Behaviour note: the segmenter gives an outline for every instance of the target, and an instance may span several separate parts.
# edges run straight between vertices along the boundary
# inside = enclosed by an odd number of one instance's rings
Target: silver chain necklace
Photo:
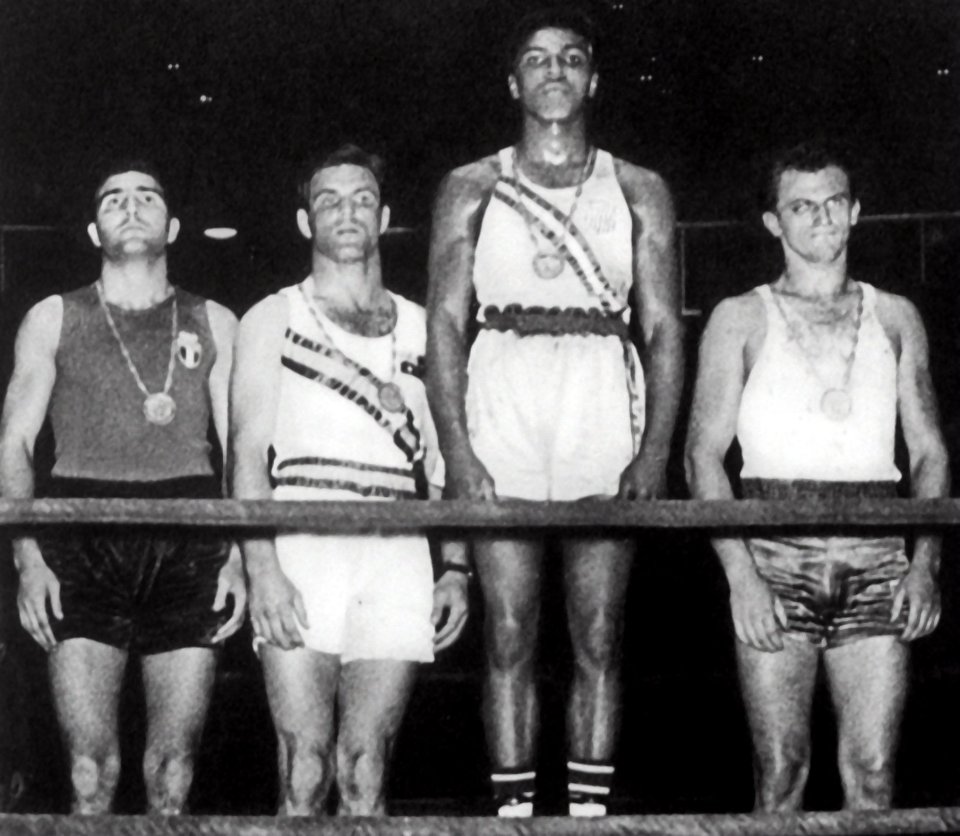
[[[539,278],[547,280],[557,278],[563,272],[565,261],[560,250],[535,231],[536,220],[526,204],[523,194],[518,187],[517,191],[518,201],[517,206],[524,221],[531,240],[536,250],[532,263],[534,271]],[[573,201],[569,211],[564,217],[563,228],[563,241],[565,242],[572,224],[572,219],[596,153],[595,149],[591,148],[587,155],[579,176]],[[518,185],[521,171],[516,145],[512,147],[512,162]],[[550,245],[552,250],[541,249],[544,242]]]
[[[772,298],[787,329],[788,338],[796,347],[814,376],[823,389],[820,404],[821,412],[828,418],[835,421],[847,420],[853,409],[853,401],[849,386],[858,346],[863,307],[863,290],[857,284],[858,294],[851,350],[843,357],[845,365],[840,385],[835,386],[825,381],[817,366],[814,358],[804,345],[801,326],[789,318],[776,290],[771,288]]]
[[[116,326],[106,301],[101,277],[95,284],[98,299],[110,330],[118,345],[122,356],[138,388],[144,394],[143,412],[147,421],[156,425],[167,425],[173,420],[176,410],[176,404],[170,393],[176,359],[176,338],[178,327],[178,309],[176,292],[174,288],[172,309],[169,360],[163,391],[153,393],[149,392]]]

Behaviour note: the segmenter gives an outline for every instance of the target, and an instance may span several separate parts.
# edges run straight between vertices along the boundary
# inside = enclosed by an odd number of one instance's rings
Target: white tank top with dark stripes
[[[373,338],[353,334],[339,327],[314,304],[324,330],[318,326],[298,285],[279,291],[287,300],[289,313],[280,371],[281,383],[273,445],[275,456],[271,471],[275,486],[315,487],[327,499],[351,499],[416,498],[415,466],[422,458],[427,477],[442,484],[435,432],[429,413],[423,380],[425,341],[425,317],[423,308],[396,294],[391,295],[397,306],[395,361],[392,335]],[[375,391],[355,368],[345,367],[322,352],[332,346],[370,371],[382,381],[392,381],[400,387],[408,413],[392,413],[379,406]]]
[[[744,478],[805,479],[828,481],[899,481],[900,474],[894,463],[894,443],[897,412],[897,357],[877,315],[875,287],[861,282],[863,302],[859,335],[849,383],[852,410],[845,420],[834,420],[820,409],[826,383],[818,378],[796,343],[790,337],[787,326],[767,284],[754,289],[763,300],[766,317],[766,337],[743,390],[737,424],[737,437],[742,450]]]

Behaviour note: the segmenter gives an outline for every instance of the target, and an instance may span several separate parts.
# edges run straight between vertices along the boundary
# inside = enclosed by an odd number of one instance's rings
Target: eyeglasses
[[[822,203],[805,199],[798,199],[778,208],[778,214],[788,213],[794,217],[804,219],[812,217],[821,210],[825,211],[828,216],[835,212],[842,212],[849,208],[851,201],[850,193],[842,192],[827,197]]]

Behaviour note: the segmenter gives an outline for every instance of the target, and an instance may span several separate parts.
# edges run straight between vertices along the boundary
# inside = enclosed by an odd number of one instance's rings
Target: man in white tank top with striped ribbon
[[[266,297],[241,319],[232,392],[233,491],[237,498],[291,500],[388,500],[426,498],[429,481],[442,487],[442,467],[422,380],[426,337],[424,309],[383,287],[378,240],[390,217],[382,198],[383,161],[351,144],[310,162],[301,183],[300,231],[312,244],[312,272],[303,282]],[[322,815],[335,782],[341,815],[384,815],[387,763],[412,689],[418,663],[427,662],[458,637],[466,619],[468,566],[462,545],[446,543],[435,583],[428,538],[422,533],[370,535],[285,532],[272,538],[246,539],[243,549],[250,585],[250,614],[277,734],[280,771],[280,815]]]
[[[824,144],[806,143],[781,152],[769,166],[763,223],[782,245],[786,269],[776,281],[719,303],[704,332],[687,445],[687,473],[693,494],[699,499],[731,499],[733,491],[723,464],[734,437],[741,447],[743,496],[789,500],[895,496],[900,474],[894,463],[895,428],[899,417],[909,457],[911,496],[944,497],[949,489],[948,466],[928,364],[927,338],[917,310],[909,301],[852,278],[847,271],[848,238],[861,210],[842,154]],[[755,751],[756,807],[767,812],[799,809],[809,768],[811,703],[818,667],[822,659],[838,721],[839,767],[847,809],[889,808],[893,790],[894,762],[908,676],[908,642],[932,632],[940,617],[938,582],[940,539],[920,530],[908,561],[903,533],[879,529],[864,535],[863,531],[786,532],[760,537],[725,537],[712,540],[729,582],[739,672]]]
[[[665,494],[665,467],[681,389],[682,344],[673,238],[674,220],[669,191],[659,176],[593,147],[587,137],[586,112],[598,84],[593,25],[579,14],[549,9],[522,20],[509,49],[509,91],[522,108],[523,134],[519,144],[451,172],[442,185],[435,210],[430,259],[428,389],[454,496],[476,500],[517,499],[545,501],[603,497],[645,500]],[[497,811],[504,816],[529,816],[533,810],[538,719],[535,662],[545,548],[541,538],[477,538],[474,551],[485,600],[487,667],[484,714]],[[631,541],[584,537],[562,539],[562,568],[574,661],[574,679],[567,711],[569,812],[574,815],[603,815],[610,792],[620,709],[619,647],[625,595],[634,548]],[[631,330],[630,296],[635,293],[643,349],[638,355]],[[468,352],[469,311],[476,298],[478,335]]]

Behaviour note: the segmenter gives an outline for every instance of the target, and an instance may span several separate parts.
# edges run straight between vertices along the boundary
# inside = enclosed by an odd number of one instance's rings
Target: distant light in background
[[[233,238],[238,234],[237,229],[230,227],[212,227],[204,229],[203,235],[214,240],[228,240]]]
[[[213,103],[213,97],[205,94],[200,94],[199,101],[203,104]]]
[[[950,68],[937,68],[937,75],[942,77],[950,75]]]
[[[169,71],[179,70],[181,66],[179,62],[171,62],[166,65],[166,69]]]

